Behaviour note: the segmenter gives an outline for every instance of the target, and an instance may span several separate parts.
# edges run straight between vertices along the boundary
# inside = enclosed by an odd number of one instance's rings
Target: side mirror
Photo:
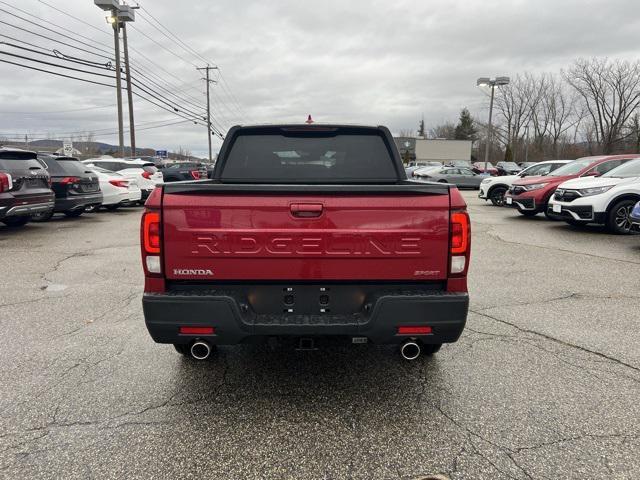
[[[585,174],[585,176],[590,177],[598,177],[602,175],[600,172],[594,171],[590,171]]]

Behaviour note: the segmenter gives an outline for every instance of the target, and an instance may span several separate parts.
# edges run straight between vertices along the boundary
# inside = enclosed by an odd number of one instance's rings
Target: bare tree
[[[574,88],[582,99],[587,113],[593,123],[595,139],[603,153],[612,153],[623,135],[623,129],[640,104],[640,61],[633,62],[593,58],[589,60],[579,59],[563,74],[568,83]]]
[[[407,129],[402,129],[401,131],[400,129],[399,136],[402,137],[407,137],[411,138],[415,136],[413,130]]]
[[[435,139],[455,139],[455,133],[456,125],[451,122],[445,122],[445,123],[437,125],[430,129],[428,133],[428,138]]]
[[[514,77],[509,84],[496,90],[495,105],[499,118],[495,130],[497,137],[506,145],[517,145],[525,125],[530,123],[541,99],[546,83],[545,76],[537,77],[528,73]]]
[[[634,153],[640,152],[640,113],[635,112],[632,116],[627,124],[625,128],[625,137],[627,141],[628,145],[627,149],[629,149]]]
[[[547,77],[538,110],[544,119],[543,124],[550,141],[552,157],[558,158],[561,154],[563,147],[568,142],[568,133],[578,125],[584,115],[584,111],[579,108],[579,98],[575,91],[568,91],[565,85],[556,77],[551,75]]]

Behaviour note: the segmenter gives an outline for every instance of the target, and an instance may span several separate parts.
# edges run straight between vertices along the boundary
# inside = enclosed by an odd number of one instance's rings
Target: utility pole
[[[124,158],[124,140],[123,123],[121,79],[121,73],[119,27],[119,22],[117,18],[117,10],[114,9],[110,18],[114,20],[112,24],[114,31],[115,66],[116,74],[117,105],[119,145],[120,156]]]
[[[129,118],[130,140],[131,156],[136,157],[136,151],[135,128],[134,123],[133,100],[131,83],[130,66],[128,50],[127,34],[126,23],[123,22],[122,26],[123,38],[123,44],[127,90],[128,100]]]
[[[211,81],[210,76],[210,70],[218,69],[218,67],[212,67],[208,65],[206,67],[196,68],[199,71],[206,70],[206,85],[207,107],[207,127],[208,145],[209,163],[212,163],[212,140],[211,138],[212,134],[211,125],[210,102],[210,85]]]

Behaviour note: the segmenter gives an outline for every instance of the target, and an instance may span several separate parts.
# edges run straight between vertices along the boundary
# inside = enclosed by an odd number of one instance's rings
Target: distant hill
[[[100,142],[73,142],[73,148],[83,153],[79,157],[86,158],[102,155],[110,155],[115,157],[119,156],[119,150],[118,146]],[[17,147],[29,150],[53,152],[63,147],[63,141],[48,139],[31,141],[27,144],[20,142],[3,143],[0,138],[0,145]],[[155,149],[149,148],[142,148],[136,147],[136,154],[140,156],[151,156],[155,155]],[[170,153],[169,158],[181,160],[185,160],[189,158],[193,159],[198,157],[183,155],[175,153]],[[131,149],[125,145],[125,156],[131,156]]]

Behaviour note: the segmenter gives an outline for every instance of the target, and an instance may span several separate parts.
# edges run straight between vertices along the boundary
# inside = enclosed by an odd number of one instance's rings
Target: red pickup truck
[[[455,342],[464,330],[468,309],[467,276],[470,248],[470,224],[465,202],[454,185],[408,181],[397,150],[388,128],[318,124],[232,127],[222,146],[212,179],[170,183],[157,187],[148,199],[141,223],[142,260],[145,276],[143,308],[147,328],[155,342],[173,344],[178,352],[204,361],[216,346],[294,339],[300,349],[311,349],[329,337],[339,337],[352,343],[397,344],[406,360],[436,352],[444,342]]]

